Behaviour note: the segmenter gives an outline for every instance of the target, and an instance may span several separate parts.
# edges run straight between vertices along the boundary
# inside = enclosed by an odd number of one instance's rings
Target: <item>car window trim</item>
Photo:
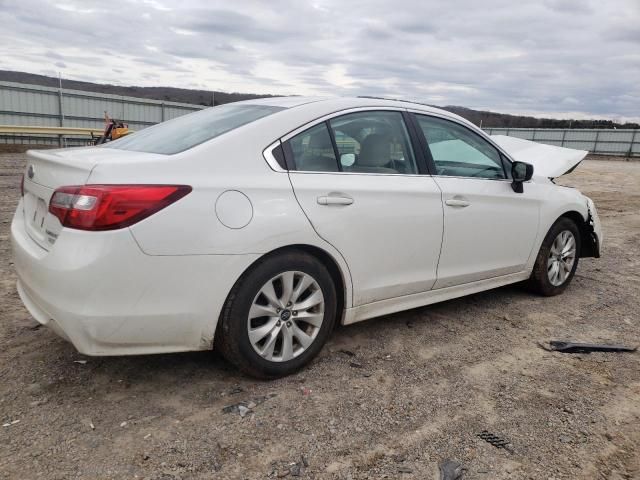
[[[334,155],[336,159],[338,171],[339,173],[343,173],[343,171],[340,154],[337,145],[334,132],[329,119],[324,122],[328,131],[334,152]]]
[[[425,163],[423,167],[424,173],[409,174],[413,176],[438,176],[435,170],[435,165],[430,157],[430,151],[419,145],[420,141],[427,143],[414,115],[423,115],[451,121],[473,131],[468,125],[458,119],[444,113],[429,111],[416,108],[408,108],[380,106],[369,107],[356,107],[339,110],[319,117],[295,128],[279,138],[265,149],[263,155],[270,166],[279,172],[311,173],[332,174],[337,173],[351,175],[369,175],[407,176],[405,174],[354,172],[308,172],[295,170],[295,166],[292,160],[292,153],[287,141],[294,136],[317,124],[345,114],[366,111],[397,111],[408,114],[412,121],[413,127],[409,129],[409,134],[419,144],[414,146],[418,153],[416,159],[423,158]],[[276,168],[270,163],[266,153],[276,142],[281,142],[287,165],[287,169]],[[500,146],[490,138],[491,137],[481,130],[476,133],[486,140],[500,152],[509,165],[513,163],[514,159]],[[506,168],[507,179],[485,179],[493,181],[512,181],[510,168]],[[472,177],[441,176],[450,178],[475,179]],[[419,172],[421,168],[420,161],[418,161]],[[476,180],[484,180],[477,176]],[[274,163],[277,164],[274,158]]]
[[[400,107],[371,106],[369,107],[359,107],[342,110],[325,115],[309,122],[295,129],[280,137],[289,173],[314,174],[319,174],[374,175],[399,176],[432,176],[426,164],[422,150],[417,143],[411,124],[407,122],[407,114],[408,110]],[[353,113],[368,112],[376,112],[378,111],[386,112],[391,111],[400,113],[409,139],[409,143],[412,149],[418,172],[409,174],[405,173],[356,172],[343,172],[341,166],[339,157],[336,153],[338,144],[334,144],[334,155],[336,155],[339,171],[335,172],[317,171],[308,171],[296,170],[295,162],[293,158],[293,153],[289,143],[290,139],[307,130],[321,123],[325,123],[332,138],[332,143],[336,141],[330,123],[333,119]]]
[[[420,113],[410,112],[414,117],[415,126],[419,137],[430,157],[430,165],[433,169],[433,176],[441,177],[464,178],[480,180],[505,181],[511,181],[510,175],[504,163],[504,158],[509,162],[509,158],[490,140],[486,138],[486,135],[481,135],[461,122],[457,122],[449,118],[442,116]],[[478,177],[458,175],[443,175],[437,173],[435,162],[431,153],[431,151],[423,131],[419,124],[419,121],[416,115],[421,115],[427,117],[431,117],[450,122],[464,128],[481,139],[486,141],[491,147],[493,147],[498,155],[504,178],[496,178]]]
[[[263,156],[270,168],[275,171],[282,173],[286,173],[288,164],[284,146],[279,139],[271,144],[263,150]],[[283,166],[275,157],[274,152],[277,148],[281,148],[283,153],[285,166]]]
[[[411,127],[411,134],[417,146],[417,148],[421,155],[424,166],[425,172],[432,176],[436,176],[437,175],[434,161],[429,148],[426,142],[426,139],[418,123],[417,119],[413,113],[407,110],[405,113],[409,121],[406,123],[409,123]]]
[[[285,162],[287,166],[287,172],[293,171],[297,171],[292,148],[290,144],[289,140],[285,141],[281,141],[285,158]]]
[[[369,107],[369,108],[355,112],[342,113],[326,120],[327,125],[334,144],[334,148],[338,159],[340,158],[339,150],[335,138],[335,133],[331,124],[332,120],[338,119],[345,116],[355,113],[370,112],[385,112],[394,111],[401,114],[401,120],[404,124],[407,136],[408,142],[404,147],[410,147],[418,172],[398,175],[417,175],[429,173],[427,170],[422,164],[421,154],[419,149],[417,147],[414,136],[412,135],[411,124],[407,121],[408,117],[406,110],[389,108],[388,109],[374,108]],[[369,173],[382,174],[379,172],[344,172],[340,160],[339,163],[340,172],[345,173]]]
[[[297,133],[301,134],[310,129],[316,127],[322,123],[328,131],[329,135],[332,139],[332,143],[334,155],[337,165],[338,170],[334,172],[321,171],[315,172],[316,171],[297,170],[297,168],[292,148],[289,141],[298,134],[289,137],[286,141],[281,139],[277,141],[281,142],[285,160],[287,167],[287,172],[292,172],[325,173],[347,173],[342,171],[341,165],[336,153],[336,147],[332,136],[330,127],[328,121],[318,122],[313,124]]]
[[[452,117],[447,115],[440,114],[437,112],[428,112],[416,109],[407,109],[407,112],[413,116],[416,123],[416,133],[420,139],[426,143],[426,139],[421,129],[417,123],[416,115],[421,115],[449,121],[463,127],[479,136],[486,141],[497,150],[508,164],[508,166],[503,165],[506,177],[505,179],[489,179],[487,180],[501,181],[512,180],[511,174],[509,166],[515,161],[510,155],[487,134],[481,129],[477,131],[473,129],[468,125],[458,119]],[[435,170],[435,161],[431,166],[433,169],[433,175],[437,176],[450,177],[446,175],[438,175]],[[474,178],[472,177],[455,177],[458,178]]]

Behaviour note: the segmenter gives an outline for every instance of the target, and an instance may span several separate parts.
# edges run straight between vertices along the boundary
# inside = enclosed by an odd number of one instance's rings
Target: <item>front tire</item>
[[[573,277],[577,268],[581,245],[581,239],[578,227],[570,218],[562,217],[553,224],[546,236],[542,244],[534,265],[532,273],[528,281],[529,287],[534,291],[545,296],[552,296],[560,294],[567,288]]]
[[[237,281],[226,301],[220,320],[221,324],[216,337],[216,346],[227,360],[245,373],[257,378],[277,378],[291,374],[312,360],[319,352],[333,329],[336,317],[336,292],[334,283],[326,267],[316,258],[301,252],[289,252],[261,259]]]

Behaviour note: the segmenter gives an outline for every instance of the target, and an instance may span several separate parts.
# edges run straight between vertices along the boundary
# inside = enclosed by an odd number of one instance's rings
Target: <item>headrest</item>
[[[375,166],[377,167],[384,166],[390,162],[390,137],[380,134],[369,134],[364,140],[361,145],[361,149],[358,159],[358,165],[363,166]]]

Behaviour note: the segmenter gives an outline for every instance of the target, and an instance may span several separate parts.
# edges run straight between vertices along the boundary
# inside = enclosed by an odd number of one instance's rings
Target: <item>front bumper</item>
[[[589,246],[589,256],[597,258],[600,258],[601,249],[602,249],[603,236],[602,227],[595,204],[589,197],[585,197],[587,201],[588,215],[587,221],[586,223],[589,230],[589,236],[591,239],[591,243]]]
[[[80,353],[91,355],[122,355],[210,349],[212,345],[216,324],[226,296],[241,274],[259,255],[209,255],[151,256],[143,253],[128,229],[106,232],[87,232],[69,229],[63,229],[54,245],[46,252],[26,234],[21,202],[11,225],[11,238],[15,268],[18,276],[18,292],[24,304],[35,319],[72,343]]]

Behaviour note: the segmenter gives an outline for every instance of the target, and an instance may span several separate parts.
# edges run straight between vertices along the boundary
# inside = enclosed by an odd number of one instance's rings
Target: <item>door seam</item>
[[[445,221],[444,196],[443,191],[441,187],[434,176],[431,176],[435,184],[440,192],[440,202],[442,218],[441,240],[436,271],[436,276],[435,281],[431,289],[433,290],[439,279],[439,271],[444,241],[445,229],[446,228]]]
[[[290,184],[293,195],[299,207],[303,214],[307,219],[312,228],[318,237],[331,246],[339,254],[343,261],[347,269],[349,276],[349,281],[351,285],[351,305],[354,306],[354,288],[353,284],[352,275],[349,265],[341,251],[334,245],[320,234],[302,206],[298,198],[290,175],[290,171],[287,171],[286,173]]]

